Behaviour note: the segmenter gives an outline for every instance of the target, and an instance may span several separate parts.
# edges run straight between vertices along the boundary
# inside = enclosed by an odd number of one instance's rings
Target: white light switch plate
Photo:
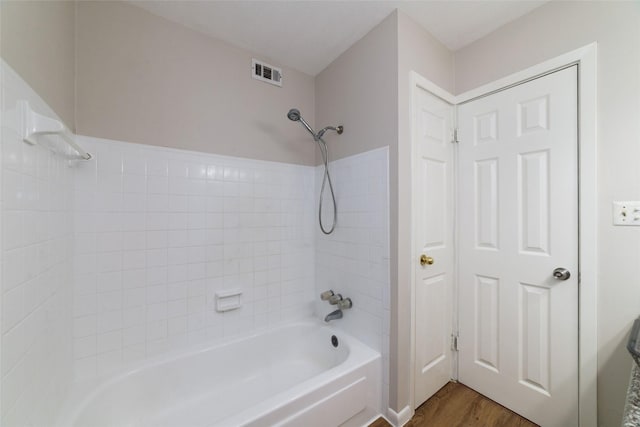
[[[634,226],[640,226],[640,201],[613,201],[613,225]]]

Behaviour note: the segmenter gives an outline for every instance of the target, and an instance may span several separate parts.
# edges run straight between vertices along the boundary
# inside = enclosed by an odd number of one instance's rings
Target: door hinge
[[[458,136],[458,129],[454,129],[453,132],[453,137],[451,143],[459,143]]]
[[[452,334],[451,337],[451,350],[454,351],[458,352],[458,340],[459,338],[457,334]]]

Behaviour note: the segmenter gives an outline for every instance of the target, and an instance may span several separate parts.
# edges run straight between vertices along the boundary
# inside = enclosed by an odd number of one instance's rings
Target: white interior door
[[[474,101],[458,106],[459,142],[459,187],[460,248],[459,261],[459,381],[542,426],[570,427],[578,425],[578,168],[577,159],[577,71],[575,66]],[[554,278],[555,268],[565,268],[572,274],[566,281]]]
[[[414,286],[415,342],[415,396],[414,403],[416,407],[426,400],[451,379],[451,357],[450,340],[452,317],[452,290],[454,266],[453,217],[453,173],[452,156],[453,106],[416,86],[414,96],[415,101],[413,126],[414,138],[414,175],[414,249],[415,281]],[[422,255],[430,262],[419,262]]]

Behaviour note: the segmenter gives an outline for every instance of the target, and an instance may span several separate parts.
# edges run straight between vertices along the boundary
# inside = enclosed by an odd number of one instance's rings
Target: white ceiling
[[[549,0],[503,1],[488,0],[410,1],[292,1],[180,1],[164,0],[146,1],[129,0],[134,4],[155,14],[245,49],[258,53],[274,61],[274,66],[285,65],[315,76],[335,59],[397,8],[410,16],[451,50],[455,51],[543,4]]]

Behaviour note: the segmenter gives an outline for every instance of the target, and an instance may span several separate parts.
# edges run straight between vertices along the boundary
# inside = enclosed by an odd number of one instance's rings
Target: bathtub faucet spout
[[[343,317],[343,313],[341,309],[338,309],[334,311],[325,316],[324,321],[327,322],[332,321],[330,320],[340,319]]]

